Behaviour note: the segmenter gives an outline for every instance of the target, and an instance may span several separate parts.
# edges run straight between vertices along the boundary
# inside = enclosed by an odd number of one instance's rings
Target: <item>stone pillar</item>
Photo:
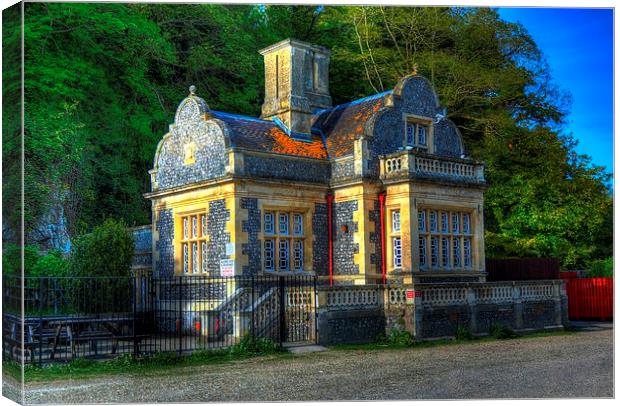
[[[556,326],[563,325],[563,317],[561,294],[561,283],[555,283],[554,281],[553,290],[554,312],[554,322]]]
[[[415,340],[419,340],[423,339],[422,335],[422,331],[423,316],[424,310],[422,300],[422,296],[418,294],[414,296],[413,315],[413,330],[412,334]]]
[[[467,287],[466,299],[469,310],[470,316],[469,329],[472,334],[474,334],[478,331],[477,318],[477,299],[475,290],[471,287]]]
[[[523,304],[521,296],[521,291],[519,287],[513,282],[512,290],[513,304],[513,311],[515,319],[514,321],[515,325],[515,329],[520,330],[518,329],[523,329]]]

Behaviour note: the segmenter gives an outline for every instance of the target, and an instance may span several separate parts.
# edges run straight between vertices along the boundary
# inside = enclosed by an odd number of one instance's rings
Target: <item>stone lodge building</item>
[[[394,89],[333,107],[328,86],[329,50],[289,38],[260,51],[265,60],[265,96],[261,119],[211,110],[206,101],[197,96],[194,86],[178,107],[174,123],[158,145],[151,175],[152,191],[145,196],[152,201],[153,275],[161,279],[174,275],[262,274],[314,273],[321,282],[342,285],[355,284],[484,281],[483,194],[485,187],[483,164],[466,156],[461,134],[441,107],[431,82],[415,74],[402,78]]]

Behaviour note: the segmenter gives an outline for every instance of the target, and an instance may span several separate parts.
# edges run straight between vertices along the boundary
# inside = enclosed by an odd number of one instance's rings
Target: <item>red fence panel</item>
[[[571,279],[566,281],[569,317],[572,320],[595,319],[613,319],[613,278],[583,278],[581,279]]]

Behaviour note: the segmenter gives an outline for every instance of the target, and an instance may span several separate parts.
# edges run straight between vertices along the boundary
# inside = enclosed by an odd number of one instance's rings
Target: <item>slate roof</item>
[[[231,135],[231,141],[233,146],[253,150],[305,157],[323,159],[327,158],[326,150],[322,138],[318,135],[311,135],[311,141],[299,141],[292,138],[274,122],[251,117],[221,112],[211,110],[212,116],[224,122],[229,128]]]
[[[313,130],[320,132],[325,136],[328,155],[332,158],[336,158],[354,153],[354,142],[358,135],[363,134],[366,121],[381,108],[385,106],[385,97],[393,92],[391,90],[360,99],[318,112],[318,116],[315,120],[313,126]]]
[[[232,146],[253,150],[318,159],[336,158],[354,153],[354,142],[358,135],[363,134],[366,121],[381,108],[385,105],[385,96],[392,92],[387,91],[348,103],[339,105],[329,109],[318,111],[312,127],[312,133],[309,141],[298,140],[288,134],[275,122],[251,117],[210,110],[213,117],[222,121],[226,124],[230,131]]]

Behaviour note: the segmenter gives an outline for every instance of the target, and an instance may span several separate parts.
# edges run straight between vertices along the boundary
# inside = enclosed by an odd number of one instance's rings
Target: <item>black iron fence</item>
[[[156,279],[146,276],[120,278],[106,277],[89,277],[71,278],[49,277],[29,278],[3,277],[3,355],[8,359],[41,364],[57,361],[68,361],[78,358],[103,358],[126,354],[139,355],[173,351],[181,354],[195,351],[231,347],[248,335],[257,338],[268,338],[281,345],[286,342],[314,342],[316,338],[315,308],[316,304],[316,280],[312,275],[278,276],[265,275],[228,277],[182,276],[165,279]]]

